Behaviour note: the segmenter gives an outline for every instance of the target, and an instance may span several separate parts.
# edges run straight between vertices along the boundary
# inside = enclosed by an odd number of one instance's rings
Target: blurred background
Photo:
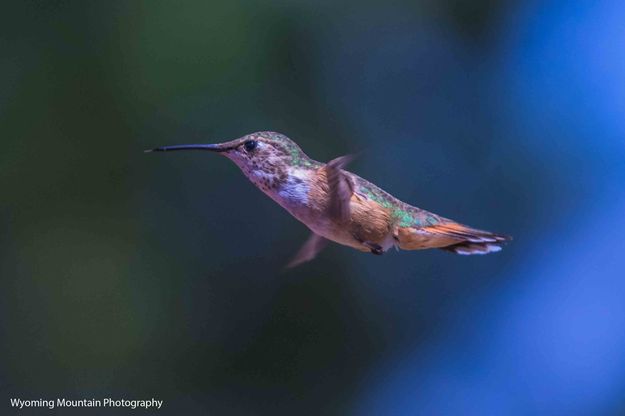
[[[501,1],[490,0],[346,1],[189,1],[82,2],[30,0],[5,3],[0,19],[0,318],[0,381],[4,415],[10,398],[157,398],[165,401],[161,414],[270,415],[596,415],[625,413],[625,140],[625,3],[619,0]],[[296,140],[312,158],[324,161],[346,153],[360,152],[350,169],[406,201],[476,227],[513,235],[515,240],[498,255],[465,257],[434,250],[371,256],[334,244],[316,260],[291,271],[281,269],[308,235],[307,229],[251,185],[229,160],[202,153],[144,154],[144,149],[167,144],[222,142],[258,130],[277,130]],[[109,409],[79,413],[112,414]]]

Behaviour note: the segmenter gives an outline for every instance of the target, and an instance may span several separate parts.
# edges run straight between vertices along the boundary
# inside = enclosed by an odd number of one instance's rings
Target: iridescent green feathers
[[[312,159],[307,156],[298,145],[286,136],[280,133],[268,131],[253,133],[254,136],[265,139],[271,142],[273,146],[290,156],[290,166],[308,168],[320,168],[323,164]]]

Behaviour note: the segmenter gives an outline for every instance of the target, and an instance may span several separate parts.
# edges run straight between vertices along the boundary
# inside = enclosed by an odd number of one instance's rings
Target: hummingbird
[[[189,144],[158,147],[144,152],[195,151],[207,151],[217,153],[231,159],[252,183],[312,231],[311,235],[287,266],[292,267],[313,259],[331,241],[365,252],[381,255],[393,247],[404,250],[417,250],[435,248],[462,255],[486,254],[500,251],[504,242],[511,239],[507,236],[473,228],[408,204],[399,200],[372,183],[343,168],[354,158],[350,155],[340,156],[326,163],[316,161],[307,156],[295,142],[283,134],[269,131],[250,133],[238,139],[216,144]]]

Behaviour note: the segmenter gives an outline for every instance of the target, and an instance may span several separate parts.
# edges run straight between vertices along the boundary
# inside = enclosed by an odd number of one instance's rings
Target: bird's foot
[[[382,246],[379,245],[375,243],[369,242],[363,242],[363,244],[369,248],[370,248],[371,253],[375,255],[380,255],[384,254],[384,250],[383,250]]]

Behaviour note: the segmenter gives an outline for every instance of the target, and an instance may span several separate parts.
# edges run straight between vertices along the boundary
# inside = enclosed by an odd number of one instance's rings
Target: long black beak
[[[177,145],[158,147],[153,149],[149,149],[144,151],[145,153],[154,152],[180,151],[181,150],[196,150],[216,152],[223,152],[227,151],[231,149],[231,147],[220,144],[190,144],[188,145]]]

